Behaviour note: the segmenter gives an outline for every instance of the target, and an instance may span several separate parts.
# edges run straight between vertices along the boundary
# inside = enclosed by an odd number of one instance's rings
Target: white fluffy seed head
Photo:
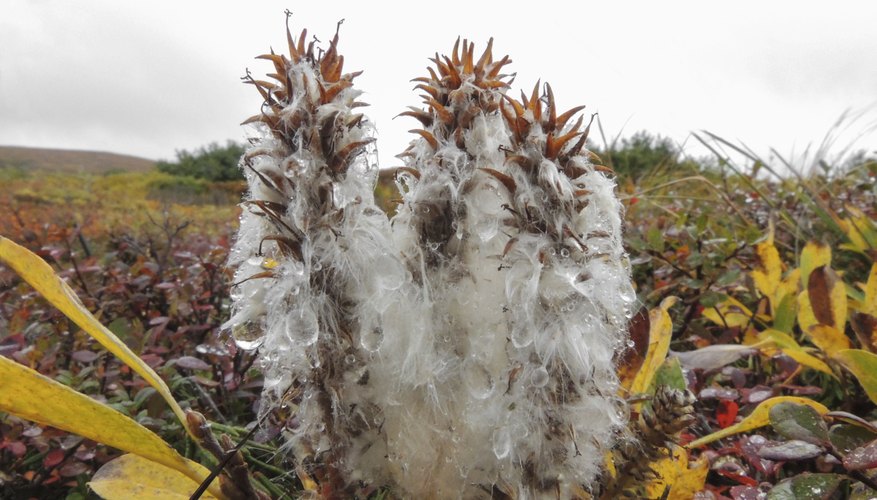
[[[625,420],[612,358],[623,342],[633,294],[621,238],[621,218],[612,180],[594,167],[578,139],[579,126],[559,122],[550,90],[520,102],[504,97],[505,77],[498,72],[508,60],[493,61],[489,48],[477,62],[467,41],[438,67],[438,79],[425,79],[427,109],[409,113],[425,125],[404,155],[407,165],[396,176],[404,200],[391,224],[373,202],[374,166],[356,152],[366,148],[371,128],[354,110],[359,92],[347,85],[327,99],[328,91],[344,80],[325,58],[336,58],[337,37],[321,60],[303,47],[295,47],[290,60],[271,59],[285,71],[281,87],[268,87],[263,132],[241,161],[251,189],[230,263],[236,267],[233,314],[228,323],[243,348],[259,348],[267,405],[293,404],[297,415],[289,441],[297,456],[332,464],[346,482],[358,479],[395,486],[401,494],[471,498],[497,487],[523,499],[590,486],[602,467],[603,457]]]

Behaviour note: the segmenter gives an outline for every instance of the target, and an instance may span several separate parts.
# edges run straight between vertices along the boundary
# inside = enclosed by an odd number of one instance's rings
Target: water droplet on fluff
[[[539,388],[546,386],[549,380],[549,374],[547,370],[544,366],[540,366],[532,373],[531,380],[533,386]]]
[[[383,329],[378,326],[363,331],[360,343],[364,349],[370,352],[374,352],[378,350],[382,344],[384,339]]]
[[[495,386],[494,379],[483,364],[477,361],[468,361],[465,366],[465,380],[466,386],[472,396],[476,399],[486,399],[493,391]]]
[[[286,319],[286,335],[293,343],[304,346],[308,346],[313,344],[317,341],[319,334],[319,327],[316,315],[310,307],[303,307],[289,313]]]

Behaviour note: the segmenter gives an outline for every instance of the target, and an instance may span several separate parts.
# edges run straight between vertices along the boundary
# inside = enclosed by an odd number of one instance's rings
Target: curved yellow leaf
[[[45,261],[25,248],[0,235],[0,260],[9,266],[44,297],[49,302],[142,377],[166,400],[187,431],[185,414],[173,397],[167,385],[156,373],[109,330],[100,323],[84,306],[75,293],[53,270]]]
[[[181,456],[168,444],[157,435],[123,414],[7,358],[0,356],[0,410],[34,422],[55,427],[142,457],[178,471],[200,483],[211,474],[206,468]],[[221,498],[218,485],[214,483],[209,491]]]
[[[630,388],[632,394],[644,393],[650,386],[658,370],[664,362],[669,351],[669,346],[672,335],[672,322],[668,312],[677,299],[671,296],[663,300],[659,307],[649,311],[650,322],[649,345],[643,364],[633,381]]]
[[[769,412],[771,408],[777,404],[784,402],[789,402],[806,405],[813,408],[822,415],[828,413],[829,409],[817,402],[807,398],[791,396],[779,396],[762,401],[752,412],[752,413],[736,424],[720,430],[696,440],[686,445],[690,448],[696,448],[729,436],[745,432],[770,424]]]
[[[877,355],[861,349],[849,349],[839,351],[834,354],[834,358],[856,377],[868,396],[873,402],[877,403]]]
[[[139,500],[187,500],[200,487],[198,483],[177,471],[133,454],[126,454],[103,465],[94,475],[88,485],[93,491],[106,500],[126,500],[135,498]],[[205,493],[201,498],[216,500],[214,496]]]

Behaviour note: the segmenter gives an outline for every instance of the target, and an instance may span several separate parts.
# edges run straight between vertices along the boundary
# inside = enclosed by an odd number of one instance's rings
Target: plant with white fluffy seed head
[[[259,348],[267,405],[294,404],[295,425],[289,439],[298,458],[336,491],[353,491],[358,483],[388,485],[403,494],[445,497],[488,497],[497,490],[516,497],[569,496],[574,489],[590,487],[600,472],[605,454],[626,422],[612,358],[624,346],[626,323],[635,298],[621,241],[621,209],[606,171],[584,147],[588,131],[575,108],[558,116],[551,87],[538,85],[519,101],[505,95],[511,79],[501,72],[510,59],[493,60],[491,43],[476,61],[472,43],[458,40],[450,56],[435,57],[428,77],[417,79],[426,105],[403,113],[422,122],[396,176],[403,201],[391,223],[373,202],[376,166],[367,161],[371,129],[357,108],[354,74],[342,76],[337,33],[326,52],[318,53],[303,32],[296,42],[288,31],[290,56],[267,54],[275,66],[274,83],[250,79],[265,99],[262,113],[247,121],[262,123],[263,134],[241,159],[251,187],[231,263],[236,269],[233,315],[228,324],[241,346]]]

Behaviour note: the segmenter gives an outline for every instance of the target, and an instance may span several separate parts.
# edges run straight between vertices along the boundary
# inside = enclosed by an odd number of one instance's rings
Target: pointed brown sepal
[[[479,169],[485,172],[494,177],[502,183],[506,188],[510,194],[514,195],[517,189],[517,185],[513,178],[507,174],[503,173],[491,168],[484,167]]]
[[[421,122],[424,127],[428,127],[432,125],[434,120],[432,115],[425,111],[413,107],[409,107],[410,111],[406,111],[398,114],[396,117],[403,116],[409,116],[414,118]]]
[[[414,130],[409,130],[409,132],[417,134],[427,141],[434,150],[437,150],[439,145],[438,142],[432,133],[422,129],[412,129]]]
[[[411,167],[404,166],[400,167],[397,167],[394,176],[398,177],[400,171],[411,174],[414,177],[419,180],[421,177],[421,172],[418,170]]]
[[[337,173],[341,171],[342,168],[347,166],[348,159],[360,151],[365,146],[375,141],[375,138],[367,138],[366,140],[353,142],[349,144],[333,155],[333,156],[329,163],[330,170]]]

